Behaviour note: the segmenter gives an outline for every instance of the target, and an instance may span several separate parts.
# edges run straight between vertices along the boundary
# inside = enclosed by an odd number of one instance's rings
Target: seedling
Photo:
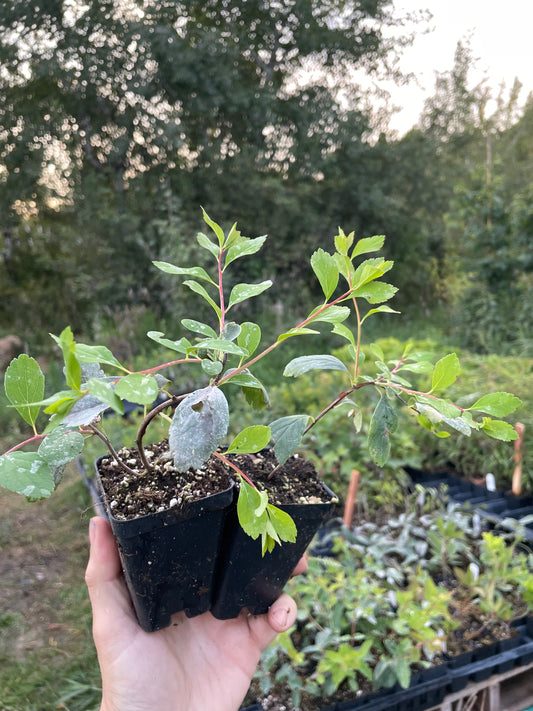
[[[272,444],[280,468],[298,449],[304,436],[324,417],[342,403],[349,403],[356,431],[361,427],[363,413],[355,398],[362,388],[375,390],[377,402],[370,422],[368,442],[371,458],[382,467],[390,453],[390,434],[399,426],[395,403],[415,416],[421,425],[442,437],[454,430],[466,435],[477,429],[496,439],[513,440],[517,434],[511,425],[500,420],[514,411],[521,401],[506,392],[484,396],[467,409],[446,400],[444,390],[455,382],[461,368],[455,353],[447,355],[433,366],[427,354],[414,352],[408,346],[398,363],[386,363],[378,346],[369,349],[374,357],[374,375],[361,374],[363,326],[369,317],[397,313],[387,303],[398,289],[381,279],[394,265],[380,256],[364,257],[382,250],[385,238],[379,235],[359,240],[339,229],[331,254],[319,248],[309,261],[325,297],[300,323],[284,330],[266,347],[261,346],[262,330],[258,323],[232,321],[235,306],[266,291],[272,282],[240,283],[227,290],[229,267],[237,260],[256,253],[264,244],[266,237],[246,238],[234,224],[227,234],[204,211],[204,220],[212,232],[196,236],[199,246],[210,254],[212,270],[197,266],[183,267],[163,262],[153,262],[162,272],[185,279],[184,284],[210,307],[213,315],[212,325],[187,317],[180,321],[187,334],[175,340],[159,331],[148,332],[148,338],[179,357],[132,373],[105,346],[77,343],[69,326],[53,338],[63,353],[66,388],[44,399],[44,375],[35,359],[23,354],[11,362],[5,374],[5,392],[12,406],[32,429],[32,435],[0,457],[0,484],[33,500],[48,497],[57,486],[65,465],[79,455],[87,438],[94,435],[104,441],[119,467],[132,474],[128,464],[119,457],[105,432],[101,416],[107,408],[123,414],[123,399],[148,408],[159,395],[167,399],[146,413],[135,440],[146,472],[153,469],[142,442],[147,428],[155,416],[168,419],[169,455],[179,473],[199,469],[213,456],[230,468],[239,481],[238,516],[243,529],[254,538],[261,537],[263,552],[272,550],[276,542],[295,540],[296,530],[291,518],[268,500],[268,491],[259,489],[228,455],[255,453]],[[225,386],[239,386],[252,409],[263,410],[269,402],[265,387],[253,373],[254,366],[289,339],[312,336],[325,326],[333,334],[332,346],[345,341],[347,356],[343,361],[330,353],[298,356],[285,365],[284,377],[297,377],[314,370],[339,370],[344,381],[342,391],[319,413],[293,415],[243,429],[225,448],[230,416]],[[161,373],[176,365],[197,368],[200,387],[185,395],[174,396],[171,384]],[[425,392],[414,389],[406,378],[407,373],[427,373],[431,385]],[[50,417],[43,430],[36,425],[41,410]],[[37,451],[21,451],[31,444],[38,445]]]

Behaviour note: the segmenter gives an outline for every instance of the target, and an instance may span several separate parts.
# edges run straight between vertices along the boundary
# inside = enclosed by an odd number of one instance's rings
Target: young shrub
[[[267,345],[263,346],[261,324],[233,320],[236,306],[267,291],[272,282],[238,283],[227,289],[229,267],[237,260],[256,253],[263,245],[266,237],[246,238],[234,225],[227,233],[204,212],[204,219],[211,234],[198,233],[197,244],[208,253],[212,269],[155,262],[160,271],[184,280],[183,284],[211,309],[212,323],[200,322],[188,315],[180,321],[186,335],[168,337],[161,331],[150,331],[147,336],[164,349],[172,351],[175,358],[131,372],[106,346],[77,343],[69,326],[53,338],[63,354],[65,386],[45,399],[44,376],[36,360],[24,354],[12,361],[5,374],[5,393],[11,405],[31,429],[32,435],[0,456],[0,484],[33,500],[48,497],[59,482],[64,466],[79,455],[88,436],[101,439],[125,475],[138,474],[116,451],[106,433],[101,416],[108,409],[123,414],[124,400],[140,405],[147,411],[135,439],[143,471],[152,474],[154,467],[143,446],[145,431],[155,417],[168,420],[168,455],[176,472],[195,472],[212,459],[222,463],[239,481],[238,516],[243,529],[253,538],[261,538],[263,554],[278,543],[295,540],[296,530],[290,517],[270,502],[267,488],[258,488],[235,462],[235,456],[256,453],[272,443],[278,465],[271,476],[295,454],[307,434],[333,410],[348,404],[356,432],[363,426],[358,396],[364,391],[373,394],[372,414],[366,426],[369,451],[375,464],[382,467],[389,458],[391,435],[399,427],[398,408],[411,413],[421,426],[443,437],[454,431],[466,436],[477,430],[506,442],[517,436],[512,426],[501,419],[512,413],[521,401],[504,391],[481,397],[467,408],[451,403],[444,394],[461,372],[457,356],[451,352],[433,365],[426,353],[418,353],[408,345],[399,360],[391,365],[378,345],[369,345],[365,357],[374,361],[371,375],[363,371],[363,332],[366,321],[379,315],[397,313],[387,304],[397,289],[383,279],[394,263],[379,256],[366,257],[383,250],[384,236],[359,239],[338,229],[331,253],[319,248],[311,257],[310,265],[322,289],[324,300],[308,310],[308,315],[293,327],[287,326]],[[248,426],[227,443],[230,414],[225,388],[240,387],[251,408],[259,411],[268,406],[269,399],[264,386],[253,372],[255,365],[289,340],[316,335],[324,328],[347,343],[345,361],[329,352],[295,357],[284,367],[283,376],[293,378],[318,371],[337,371],[341,377],[341,389],[317,415],[304,412],[281,417],[269,423]],[[177,366],[196,369],[196,386],[190,393],[178,394],[162,374]],[[428,372],[430,386],[424,391],[411,387],[409,373]],[[50,417],[44,428],[36,426],[41,411]],[[37,451],[26,450],[36,444]]]

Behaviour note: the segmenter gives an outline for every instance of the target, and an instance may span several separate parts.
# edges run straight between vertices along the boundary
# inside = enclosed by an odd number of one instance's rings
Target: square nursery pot
[[[191,618],[211,609],[216,568],[225,520],[234,500],[233,482],[226,490],[189,504],[183,511],[174,508],[128,520],[120,520],[114,517],[101,482],[98,466],[103,456],[95,462],[97,482],[102,493],[107,515],[117,542],[125,578],[140,626],[150,632],[168,626],[174,613],[184,611]]]
[[[297,529],[297,537],[294,543],[284,542],[262,556],[260,539],[254,540],[244,533],[238,522],[235,505],[227,519],[215,598],[211,611],[217,619],[230,619],[236,617],[242,609],[246,608],[250,613],[256,615],[266,613],[271,605],[279,596],[298,562],[310,543],[321,524],[332,515],[338,502],[337,497],[325,484],[321,484],[327,500],[322,503],[288,504],[278,506],[292,517]]]

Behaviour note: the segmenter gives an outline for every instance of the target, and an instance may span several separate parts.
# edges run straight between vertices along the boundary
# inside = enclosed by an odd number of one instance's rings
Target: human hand
[[[296,604],[287,594],[282,594],[265,615],[249,616],[245,613],[232,620],[217,620],[208,612],[193,618],[187,618],[184,612],[175,615],[171,626],[155,632],[145,633],[138,624],[122,574],[119,556],[109,522],[96,516],[90,523],[91,552],[86,572],[86,580],[93,610],[93,632],[102,678],[102,698],[101,711],[219,711],[236,711],[244,698],[262,652],[277,634],[290,628],[296,619]],[[306,561],[302,559],[295,570],[295,574],[305,571]]]

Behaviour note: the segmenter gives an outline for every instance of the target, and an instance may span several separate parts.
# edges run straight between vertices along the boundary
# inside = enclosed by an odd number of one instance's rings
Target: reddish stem
[[[218,283],[220,306],[221,311],[220,322],[220,332],[221,336],[224,329],[225,323],[225,306],[223,288],[223,276],[222,261],[223,249],[219,252],[218,261],[218,277],[219,285]]]
[[[136,371],[140,374],[150,374],[171,366],[180,364],[185,363],[201,363],[201,358],[183,358],[185,359],[180,359],[157,366],[146,370]]]
[[[254,483],[250,480],[248,476],[222,454],[218,452],[214,452],[213,454],[231,468],[235,471],[254,488],[257,488]]]
[[[220,379],[217,385],[220,385],[235,375],[249,368],[269,353],[280,345],[284,341],[275,341],[259,354]],[[331,307],[348,298],[352,290],[349,290],[330,303],[324,304],[311,315],[294,327],[296,329],[303,328],[316,319],[316,317]]]
[[[43,434],[44,435],[36,435],[22,442],[17,444],[10,449],[3,454],[7,455],[22,448],[23,447],[35,441],[39,441],[44,439],[47,436]]]

